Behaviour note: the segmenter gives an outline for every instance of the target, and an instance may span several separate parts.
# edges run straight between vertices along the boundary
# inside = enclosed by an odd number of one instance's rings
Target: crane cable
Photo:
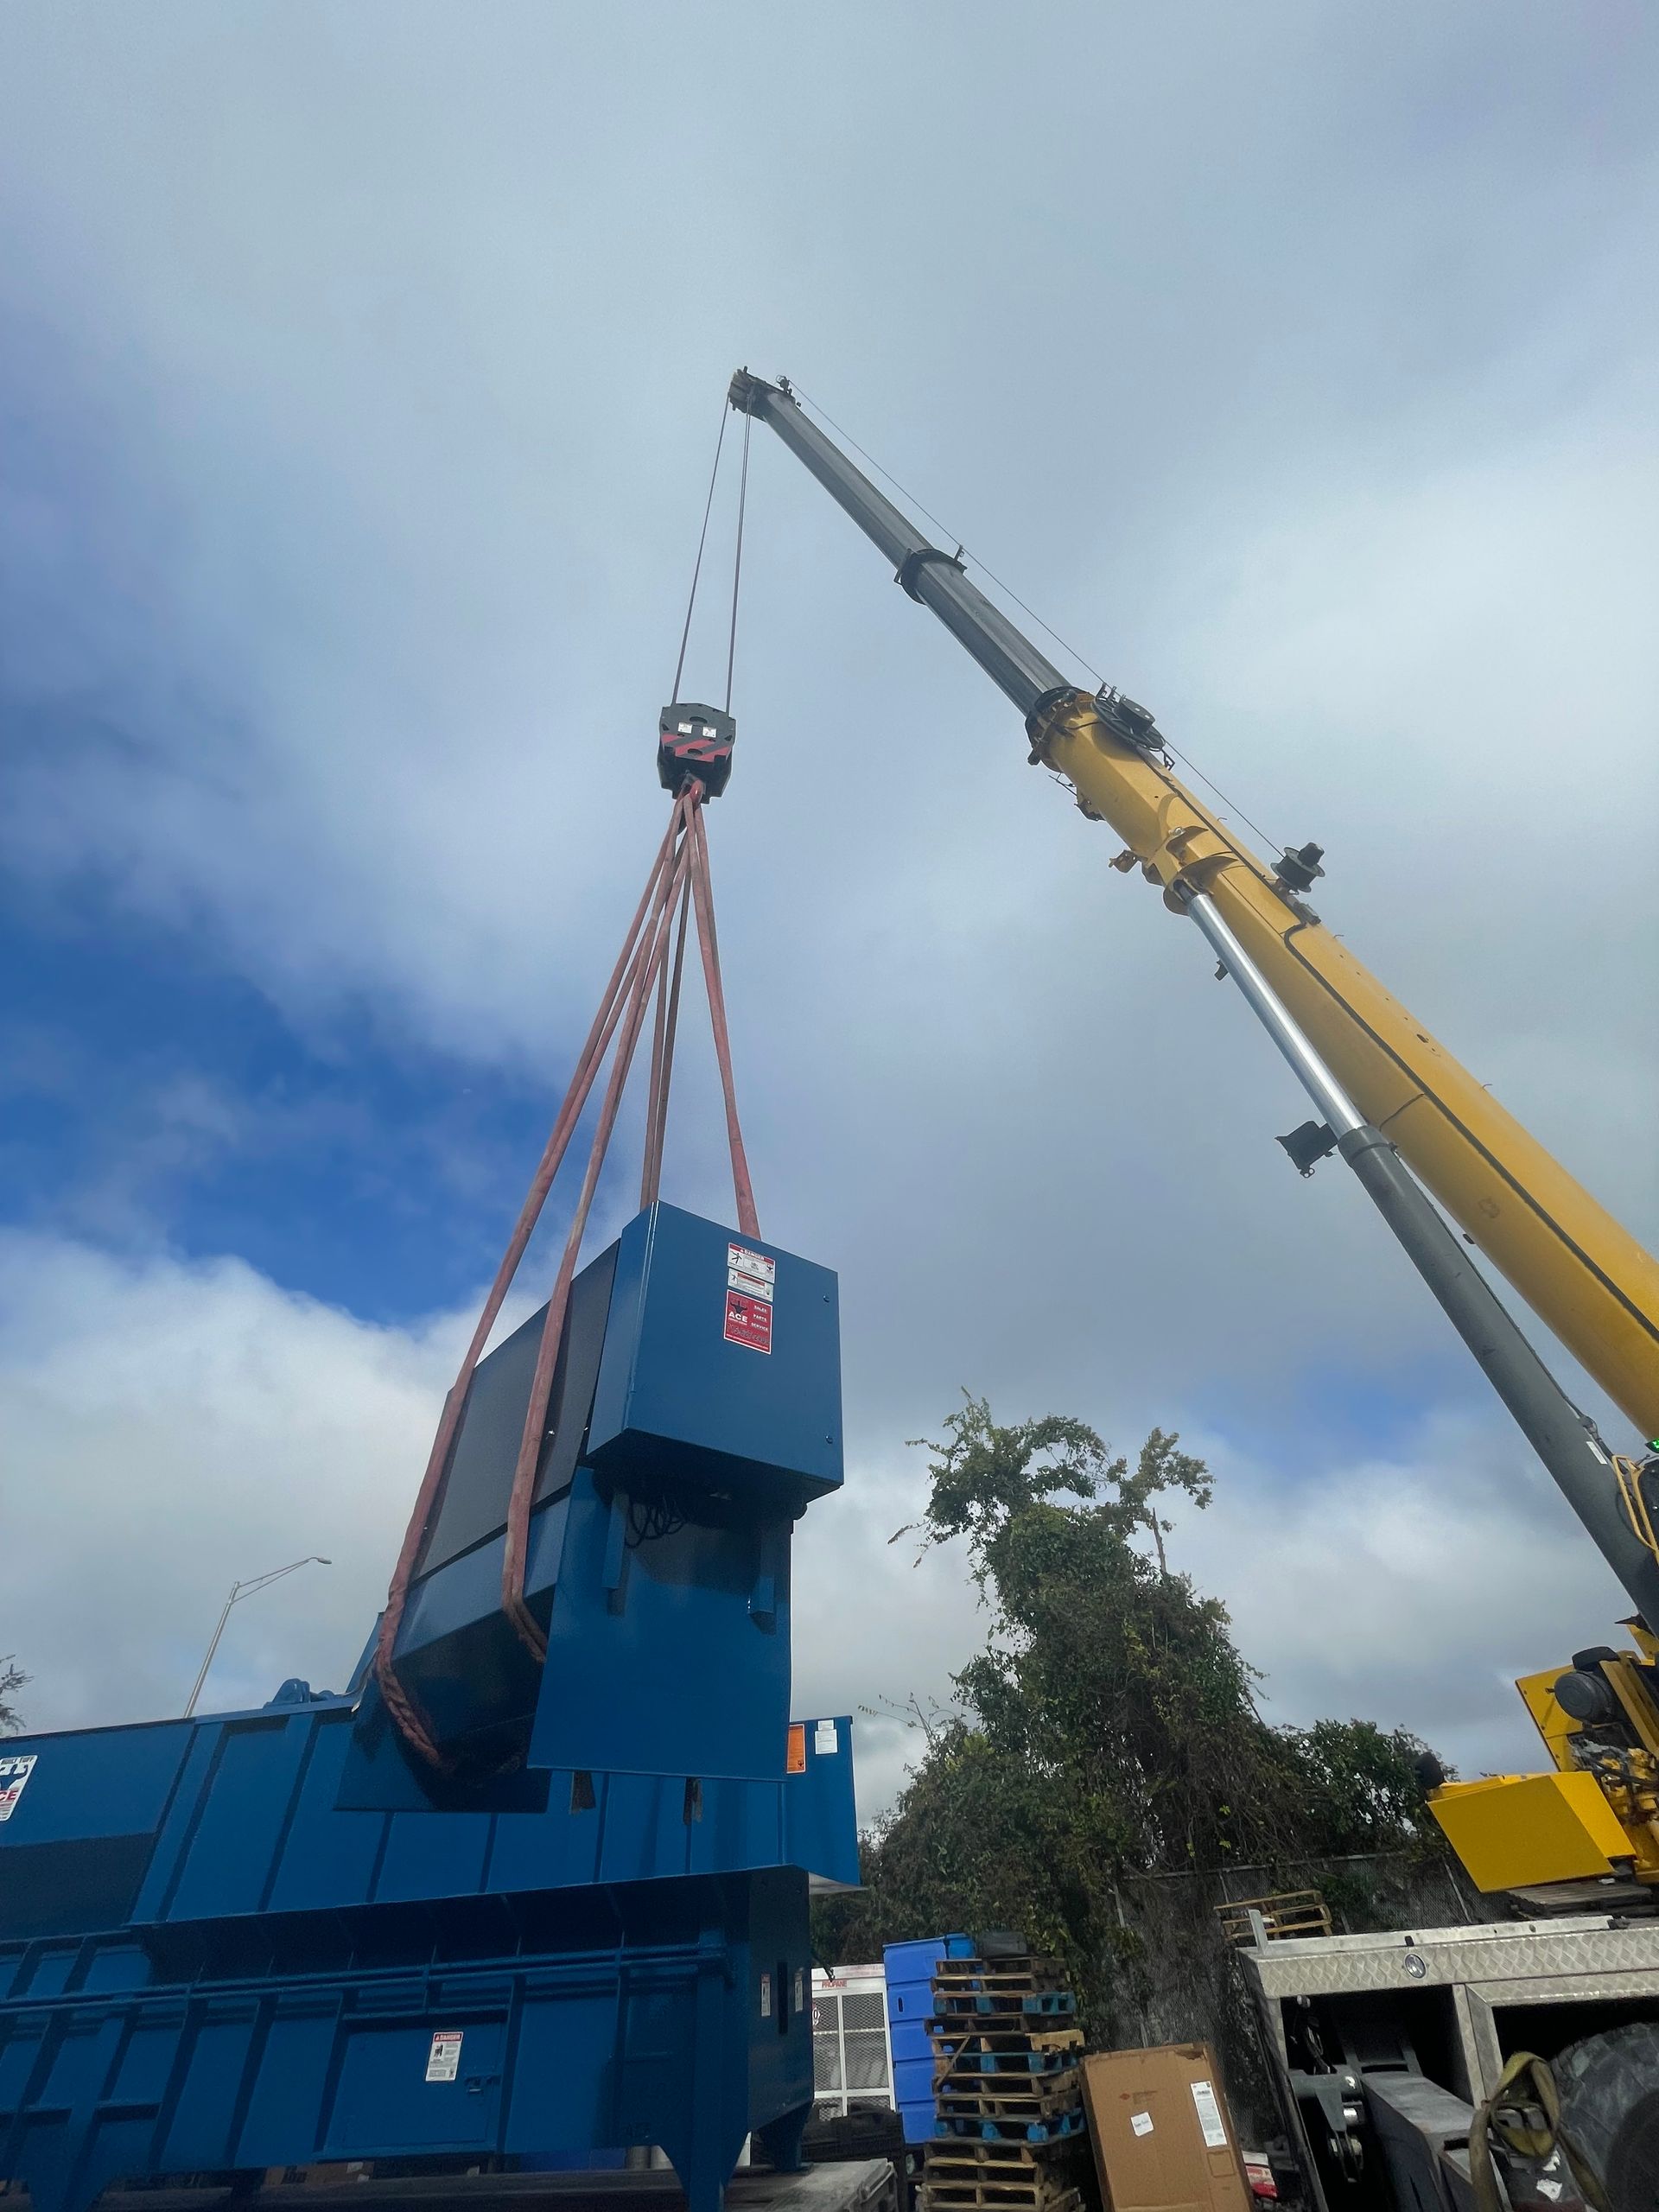
[[[719,431],[694,564],[684,620],[670,698],[677,700],[680,695],[680,684],[685,661],[695,605],[721,461],[725,431],[729,409],[722,399]]]
[[[745,413],[735,537],[725,698],[725,710],[730,713],[735,652],[751,433],[753,418]]]
[[[947,540],[956,541],[959,560],[969,563],[1094,679],[1097,690],[1107,683],[1102,671],[998,575],[978,556],[969,551],[960,536],[950,530],[798,385],[791,380],[786,385],[791,394],[815,413]],[[1191,755],[1179,750],[1160,734],[1163,748],[1211,792],[1222,807],[1239,818],[1271,851],[1288,850],[1253,819],[1199,768]],[[746,414],[746,447],[749,418]]]
[[[429,1767],[448,1776],[458,1764],[441,1745],[429,1718],[397,1675],[396,1648],[410,1587],[460,1432],[474,1376],[611,1046],[616,1045],[551,1295],[545,1309],[508,1501],[501,1581],[501,1608],[534,1661],[546,1657],[546,1635],[524,1596],[531,1510],[544,1446],[559,1412],[553,1400],[569,1294],[588,1222],[653,988],[656,1000],[640,1189],[642,1209],[658,1200],[687,938],[694,922],[721,1090],[738,1225],[743,1236],[760,1239],[759,1220],[737,1104],[715,916],[702,780],[688,772],[674,794],[673,810],[629,928],[444,1407],[392,1575],[377,1639],[373,1671],[384,1702],[404,1744]],[[748,440],[747,423],[726,666],[728,710],[734,677]],[[718,442],[676,673],[676,695],[683,666],[720,460]]]

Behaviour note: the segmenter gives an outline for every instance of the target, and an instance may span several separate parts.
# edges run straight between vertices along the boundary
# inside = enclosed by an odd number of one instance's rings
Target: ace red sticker
[[[769,1354],[772,1348],[772,1305],[766,1300],[728,1288],[726,1298],[724,1339]]]

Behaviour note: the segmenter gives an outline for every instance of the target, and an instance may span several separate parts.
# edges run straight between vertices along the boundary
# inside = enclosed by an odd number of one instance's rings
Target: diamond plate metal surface
[[[1268,2000],[1478,1983],[1490,2003],[1504,2002],[1503,1984],[1553,1984],[1568,1997],[1585,1977],[1659,1974],[1659,1919],[1626,1923],[1605,1915],[1548,1922],[1495,1923],[1456,1929],[1432,1929],[1368,1936],[1285,1940],[1239,1953],[1247,1974]]]

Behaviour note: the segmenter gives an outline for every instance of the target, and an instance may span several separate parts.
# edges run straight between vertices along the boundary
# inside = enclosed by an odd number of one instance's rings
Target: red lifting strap
[[[653,987],[657,996],[641,1190],[642,1206],[658,1197],[688,921],[694,915],[724,1101],[739,1228],[758,1240],[760,1230],[737,1109],[716,937],[701,783],[690,777],[682,787],[628,933],[444,1408],[391,1580],[378,1634],[373,1669],[386,1706],[405,1741],[428,1764],[442,1773],[453,1770],[417,1705],[397,1680],[392,1660],[411,1577],[441,1488],[475,1370],[613,1037],[616,1047],[586,1168],[544,1319],[510,1496],[502,1578],[502,1607],[537,1661],[545,1656],[545,1635],[524,1601],[530,1514],[569,1296],[590,1210]],[[671,936],[677,936],[671,966],[666,957]]]

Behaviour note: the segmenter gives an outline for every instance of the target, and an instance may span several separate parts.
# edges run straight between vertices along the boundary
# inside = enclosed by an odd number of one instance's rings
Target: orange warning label
[[[804,1723],[790,1725],[788,1729],[786,1772],[791,1775],[804,1773],[806,1767],[806,1734]]]

